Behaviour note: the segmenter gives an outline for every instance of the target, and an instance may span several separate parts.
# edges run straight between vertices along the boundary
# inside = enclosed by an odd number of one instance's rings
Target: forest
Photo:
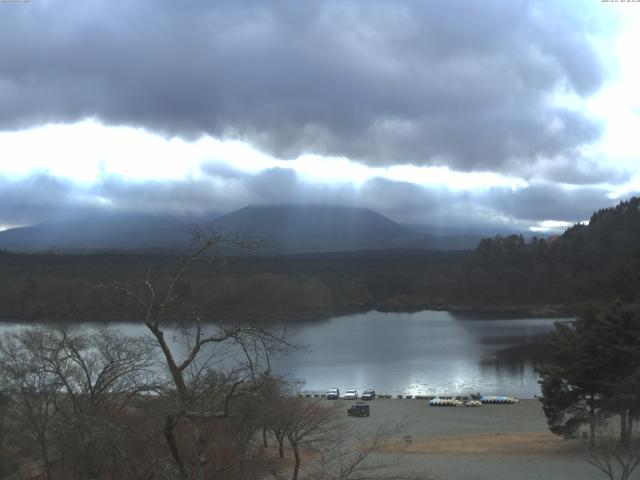
[[[372,251],[285,255],[262,255],[260,249],[242,250],[197,266],[179,286],[180,293],[195,302],[205,318],[235,320],[251,318],[294,321],[373,309],[401,311],[429,308],[437,309],[516,312],[524,314],[572,314],[580,312],[584,302],[606,295],[608,278],[630,261],[640,245],[640,198],[635,197],[614,207],[594,212],[588,224],[576,224],[561,235],[527,240],[521,234],[483,239],[474,251]],[[128,254],[117,251],[97,254],[23,254],[0,252],[0,317],[7,319],[36,320],[123,320],[136,318],[131,302],[94,290],[96,285],[116,279],[134,281],[150,276],[160,283],[166,282],[182,259],[179,255],[145,253]]]
[[[463,261],[468,252],[364,252],[283,256],[238,255],[210,261],[194,268],[189,278],[180,283],[179,291],[196,303],[205,318],[280,320],[302,320],[331,316],[336,314],[374,309],[415,309],[445,303],[452,270]],[[161,283],[167,281],[180,263],[181,256],[110,253],[85,255],[39,254],[16,254],[4,252],[0,257],[0,317],[7,319],[38,320],[72,319],[77,320],[123,320],[135,318],[131,303],[106,293],[93,291],[96,285],[116,279],[134,281],[146,278],[148,274]]]

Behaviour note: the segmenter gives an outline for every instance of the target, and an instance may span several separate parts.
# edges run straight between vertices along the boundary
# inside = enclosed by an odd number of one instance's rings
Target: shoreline
[[[415,395],[409,394],[398,394],[376,393],[376,397],[373,401],[381,400],[384,401],[423,401],[428,403],[431,400],[435,398],[452,398],[464,396],[468,396],[470,395],[448,394],[438,394],[434,395],[428,394],[419,394]],[[322,393],[313,391],[304,391],[296,394],[298,397],[303,398],[321,400],[326,400],[326,393]],[[538,402],[539,400],[538,396],[532,397],[516,397],[506,393],[505,394],[489,395],[484,397],[505,396],[511,397],[519,401],[514,403],[505,403],[504,405],[516,404],[522,401],[530,402],[528,401]],[[337,401],[352,402],[363,402],[360,398],[352,400],[340,397]],[[367,401],[365,402],[369,403],[372,401]]]
[[[271,313],[265,316],[235,313],[224,317],[231,323],[245,321],[252,316],[257,323],[278,323],[289,324],[322,321],[345,316],[372,312],[389,313],[413,313],[428,311],[448,312],[454,316],[465,317],[475,317],[479,320],[522,319],[528,319],[544,317],[549,318],[560,318],[573,317],[580,314],[581,307],[577,306],[558,305],[520,306],[471,306],[451,304],[424,304],[407,307],[391,307],[384,305],[355,308],[338,309],[329,311],[301,313],[303,312]],[[79,323],[141,323],[142,319],[103,318],[98,320],[92,319],[66,319],[24,318],[14,316],[12,317],[0,317],[0,323],[22,323],[26,324],[35,323]],[[212,323],[219,321],[212,318],[206,318],[203,323]]]

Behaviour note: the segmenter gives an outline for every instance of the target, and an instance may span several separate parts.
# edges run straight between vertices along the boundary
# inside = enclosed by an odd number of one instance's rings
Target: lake
[[[479,391],[483,394],[510,394],[522,398],[532,398],[540,392],[533,366],[539,361],[543,352],[543,340],[558,319],[543,318],[527,319],[489,319],[470,316],[458,316],[448,312],[426,311],[411,313],[385,313],[373,311],[367,313],[343,316],[321,321],[292,326],[289,330],[294,341],[308,346],[307,351],[295,353],[274,362],[277,371],[306,381],[305,390],[325,392],[330,387],[359,389],[374,388],[378,393],[399,394],[466,394]]]
[[[519,319],[510,318],[488,319],[470,315],[462,316],[440,311],[426,311],[411,313],[385,313],[373,311],[367,313],[342,316],[320,321],[294,324],[288,327],[291,341],[307,348],[273,360],[274,372],[305,381],[304,390],[322,393],[335,386],[341,390],[373,388],[379,393],[396,394],[466,394],[480,392],[485,395],[509,394],[522,398],[532,398],[540,392],[533,366],[541,359],[543,338],[558,320],[549,318]],[[133,323],[112,324],[127,334],[138,336],[145,333],[144,325]],[[15,331],[25,325],[18,323],[0,323],[0,332]],[[96,328],[97,324],[82,324],[87,329]]]

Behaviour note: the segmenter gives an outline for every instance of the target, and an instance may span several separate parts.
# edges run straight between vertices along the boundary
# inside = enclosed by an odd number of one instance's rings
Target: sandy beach
[[[370,418],[348,417],[345,412],[352,401],[339,400],[322,402],[335,403],[344,408],[345,421],[351,431],[366,436],[383,424],[400,423],[404,425],[395,444],[379,455],[401,465],[403,470],[424,472],[429,475],[423,478],[443,479],[490,480],[577,480],[604,478],[597,470],[587,463],[583,445],[578,441],[565,441],[549,433],[540,403],[536,400],[524,400],[514,405],[485,405],[476,408],[452,407],[429,407],[426,400],[404,399],[378,399],[370,402]],[[411,444],[407,445],[403,438],[406,434],[411,436]]]

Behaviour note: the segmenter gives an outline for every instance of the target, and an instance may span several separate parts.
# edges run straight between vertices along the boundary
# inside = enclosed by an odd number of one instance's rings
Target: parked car
[[[358,399],[357,390],[353,389],[346,391],[343,397],[345,399],[353,400]]]
[[[330,400],[336,400],[339,398],[340,394],[339,389],[337,388],[333,388],[329,390],[326,395],[326,398]]]
[[[369,417],[370,413],[370,408],[368,404],[361,402],[357,402],[352,404],[350,408],[346,411],[349,416]]]
[[[364,400],[373,400],[377,397],[376,396],[375,390],[367,389],[368,390],[364,390],[361,396],[361,399]]]

